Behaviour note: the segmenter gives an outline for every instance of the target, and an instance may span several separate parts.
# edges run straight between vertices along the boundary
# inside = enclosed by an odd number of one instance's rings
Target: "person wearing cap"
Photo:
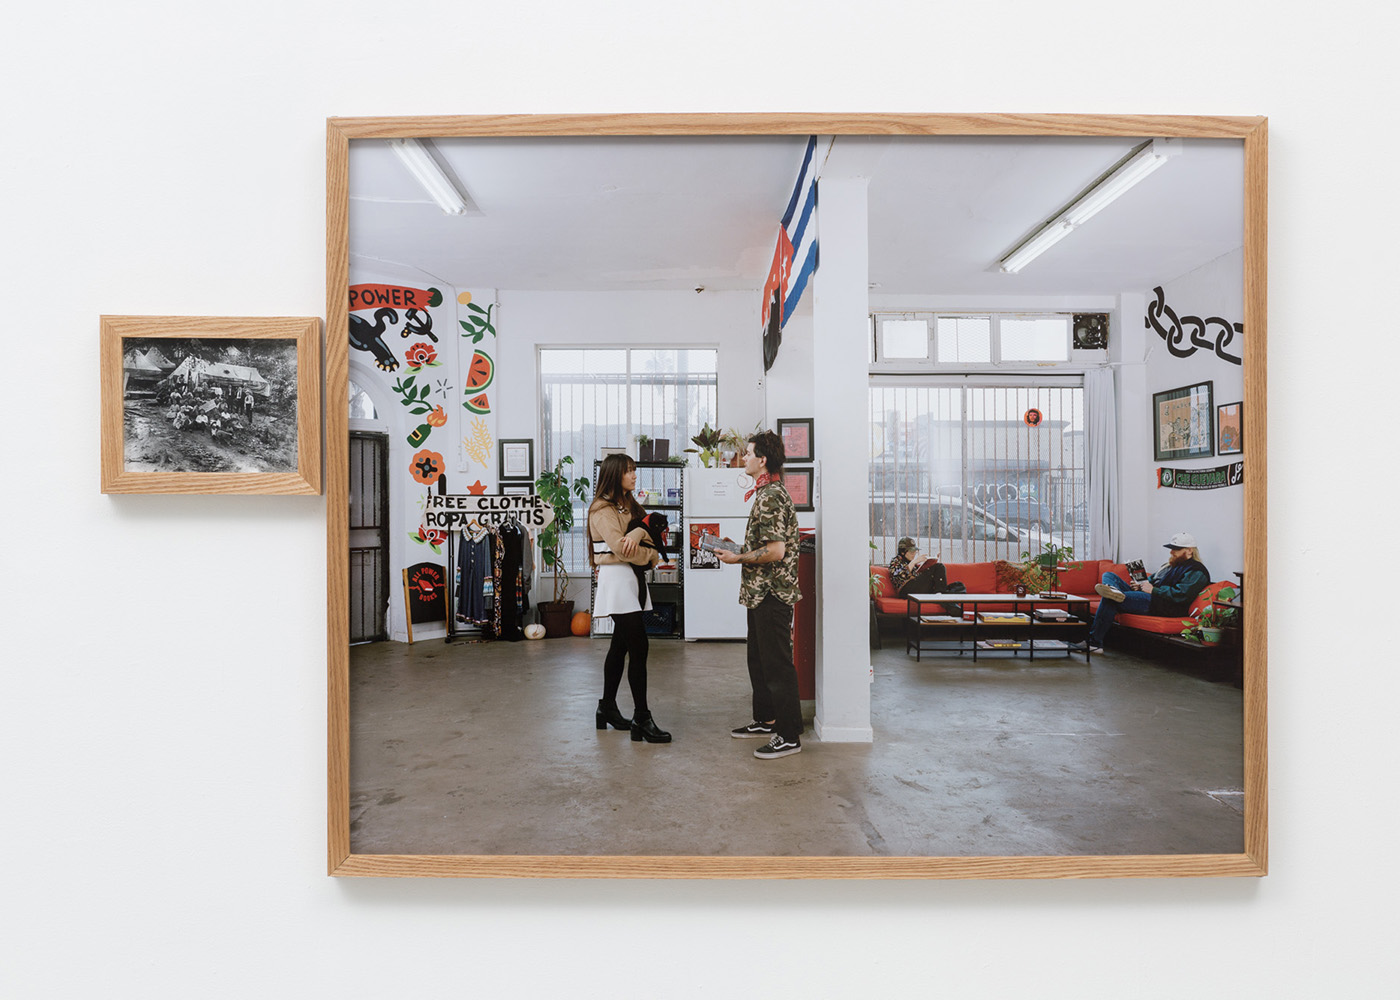
[[[1197,597],[1210,582],[1209,570],[1200,562],[1196,539],[1189,532],[1178,532],[1164,545],[1169,551],[1168,560],[1146,580],[1139,583],[1123,579],[1115,573],[1105,573],[1095,590],[1103,598],[1095,614],[1088,639],[1069,648],[1079,651],[1101,651],[1104,640],[1116,616],[1120,611],[1131,614],[1161,617],[1183,617]]]
[[[934,556],[923,556],[911,537],[901,537],[897,543],[897,555],[889,563],[891,583],[898,597],[903,597],[908,593],[946,593],[947,583],[946,567]]]

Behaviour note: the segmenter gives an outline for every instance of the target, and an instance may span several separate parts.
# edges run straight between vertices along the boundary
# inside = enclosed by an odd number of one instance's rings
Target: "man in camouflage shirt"
[[[747,609],[747,660],[752,689],[753,722],[730,732],[734,738],[769,738],[766,744],[753,752],[758,759],[773,759],[798,753],[803,727],[791,636],[794,604],[802,597],[798,587],[799,536],[795,508],[779,477],[786,457],[782,440],[773,431],[764,431],[749,438],[745,454],[745,471],[756,483],[742,551],[736,554],[718,549],[715,554],[722,562],[742,564],[739,600]]]

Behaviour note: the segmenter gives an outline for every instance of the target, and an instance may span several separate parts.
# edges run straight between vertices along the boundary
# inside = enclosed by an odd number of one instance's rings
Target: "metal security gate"
[[[944,562],[1020,561],[1023,552],[1040,553],[1048,543],[1087,552],[1087,526],[1084,511],[1086,458],[1082,380],[970,382],[883,377],[872,380],[870,395],[871,460],[870,477],[872,558],[886,563],[894,557],[899,537],[911,536],[925,554],[937,555]]]
[[[350,432],[349,532],[350,614],[349,630],[351,643],[387,639],[386,616],[389,589],[388,554],[387,435],[361,432]]]

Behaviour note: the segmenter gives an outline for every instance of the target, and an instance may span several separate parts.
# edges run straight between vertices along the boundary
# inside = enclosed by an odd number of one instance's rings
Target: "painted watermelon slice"
[[[494,364],[490,356],[478,349],[474,353],[470,363],[464,392],[469,395],[474,395],[480,393],[492,383],[494,376]]]
[[[470,397],[465,400],[463,404],[466,409],[475,414],[486,414],[490,412],[491,408],[487,394],[483,392],[475,396]]]

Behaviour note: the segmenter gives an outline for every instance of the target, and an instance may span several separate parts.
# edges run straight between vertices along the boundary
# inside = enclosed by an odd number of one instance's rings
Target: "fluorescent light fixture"
[[[424,141],[411,138],[386,140],[410,173],[446,215],[462,215],[467,213],[469,204],[456,185],[432,155]]]
[[[1155,139],[1137,148],[1089,187],[1076,196],[1066,207],[999,262],[1004,273],[1016,273],[1037,257],[1064,238],[1162,165],[1170,158],[1180,154],[1180,140]]]

